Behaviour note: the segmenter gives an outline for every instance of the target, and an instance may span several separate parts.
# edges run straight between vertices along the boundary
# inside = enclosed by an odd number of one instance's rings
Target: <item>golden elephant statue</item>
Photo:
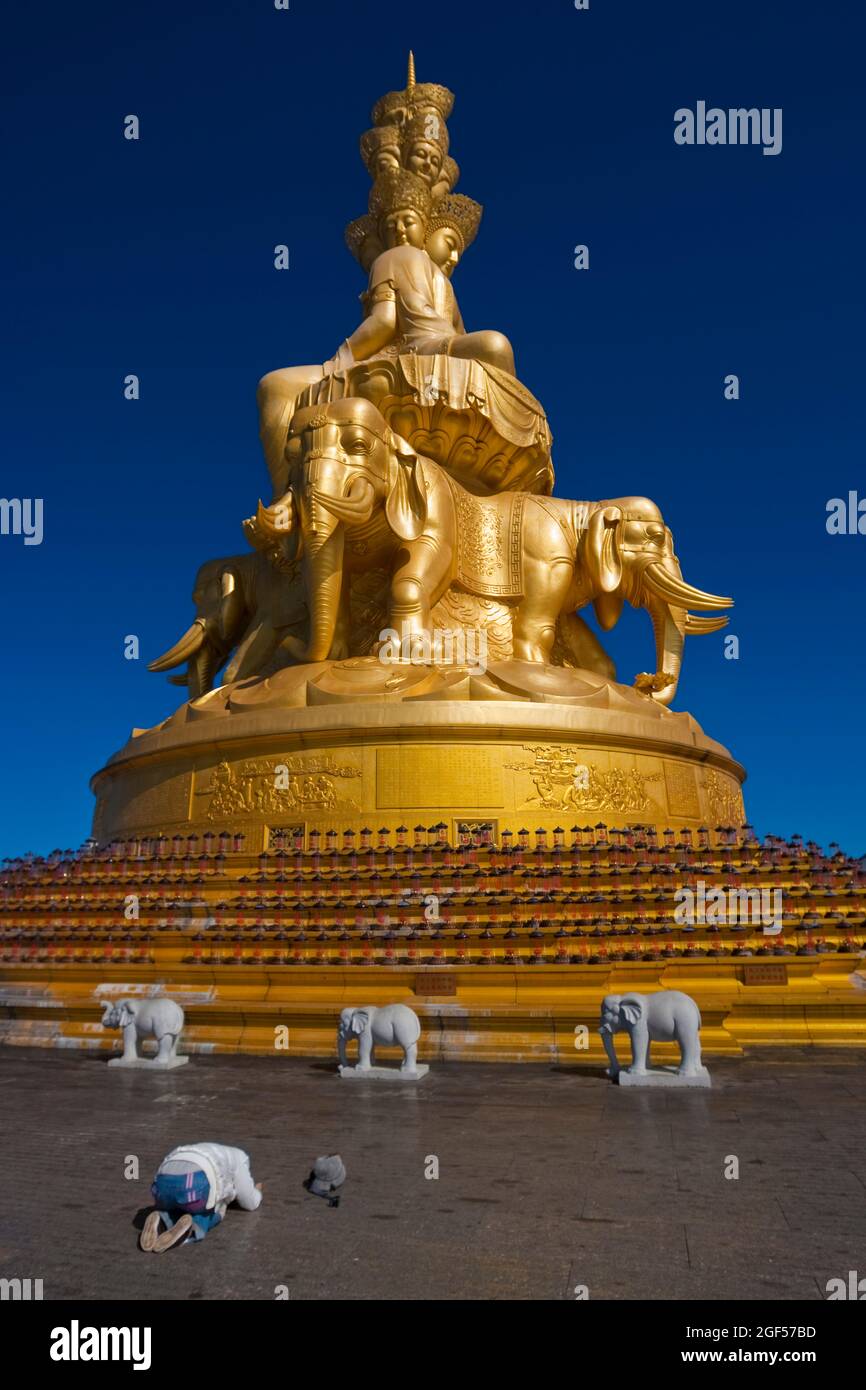
[[[301,659],[306,645],[307,615],[303,586],[280,569],[267,553],[250,553],[206,561],[198,570],[192,594],[197,616],[188,630],[171,648],[148,665],[149,671],[164,672],[186,665],[185,673],[169,678],[173,683],[188,686],[188,699],[194,700],[211,691],[219,668],[227,663],[223,680],[225,684],[269,673]]]
[[[579,665],[610,677],[613,668],[599,641],[575,612],[591,602],[605,631],[617,622],[624,600],[649,612],[656,636],[656,671],[636,678],[636,685],[662,704],[670,703],[677,689],[685,634],[716,631],[727,619],[694,617],[687,608],[718,610],[731,606],[732,600],[702,592],[683,581],[670,532],[655,504],[640,496],[583,503],[510,491],[483,498],[468,492],[441,467],[418,454],[388,426],[378,409],[366,399],[350,398],[298,410],[291,423],[286,447],[290,484],[286,494],[247,523],[247,534],[259,545],[287,544],[302,562],[310,619],[306,661],[340,659],[349,654],[349,586],[353,572],[382,568],[389,574],[388,626],[404,633],[429,634],[431,609],[450,587],[501,601],[511,608],[514,659],[550,663],[558,622]]]

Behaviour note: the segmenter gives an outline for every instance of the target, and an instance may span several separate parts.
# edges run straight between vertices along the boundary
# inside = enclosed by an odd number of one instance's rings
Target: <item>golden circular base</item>
[[[288,668],[269,678],[223,687],[184,705],[154,730],[138,731],[92,780],[97,802],[93,834],[102,843],[129,836],[228,830],[245,834],[248,852],[268,847],[275,830],[375,830],[444,822],[452,844],[462,828],[490,824],[496,838],[502,831],[604,823],[610,827],[651,824],[675,829],[740,825],[745,819],[741,789],[746,773],[723,746],[706,737],[689,713],[672,713],[642,694],[592,673],[511,661],[490,664],[485,672],[363,659]]]

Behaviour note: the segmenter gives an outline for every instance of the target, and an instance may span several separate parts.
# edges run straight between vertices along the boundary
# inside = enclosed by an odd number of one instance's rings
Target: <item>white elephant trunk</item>
[[[610,1064],[611,1070],[619,1070],[619,1062],[613,1037],[612,1029],[604,1024],[599,1030],[605,1050]]]

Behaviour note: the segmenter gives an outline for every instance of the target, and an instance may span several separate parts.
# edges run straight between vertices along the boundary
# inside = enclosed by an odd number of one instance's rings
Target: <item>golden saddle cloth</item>
[[[485,597],[518,598],[523,595],[522,522],[526,495],[519,493],[507,493],[491,497],[478,497],[464,491],[449,478],[455,507],[457,527],[457,566],[456,583],[469,592]]]

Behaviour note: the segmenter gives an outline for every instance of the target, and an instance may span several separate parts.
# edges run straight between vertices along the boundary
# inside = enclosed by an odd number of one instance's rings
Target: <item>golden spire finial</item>
[[[414,53],[410,49],[408,57],[407,90],[411,91],[415,88],[416,82]]]

